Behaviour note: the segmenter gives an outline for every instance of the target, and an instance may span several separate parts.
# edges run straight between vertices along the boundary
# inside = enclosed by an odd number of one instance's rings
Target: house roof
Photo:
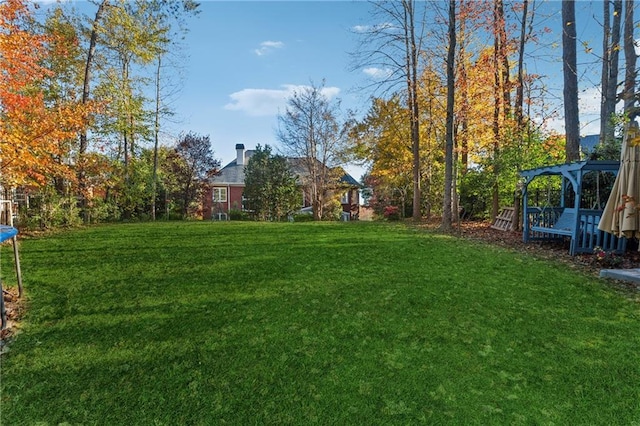
[[[593,152],[596,146],[599,142],[600,137],[596,134],[597,135],[588,135],[580,137],[580,146],[584,152]]]
[[[364,186],[360,183],[342,168],[340,167],[337,169],[343,174],[341,178],[340,177],[340,182],[346,185],[351,186],[363,187]]]
[[[303,158],[287,157],[287,161],[292,172],[299,176],[303,176],[308,175],[304,159]],[[346,186],[359,187],[363,187],[360,183],[348,173],[342,167],[338,166],[333,169],[336,173],[341,176],[339,180],[340,183]],[[320,164],[322,163],[318,160],[315,160]]]
[[[212,178],[212,183],[216,184],[237,185],[244,185],[245,174],[244,171],[246,164],[255,151],[253,150],[248,150],[244,152],[245,158],[245,165],[237,165],[237,158],[232,161],[222,168],[218,174]]]
[[[211,183],[221,185],[244,185],[245,175],[245,167],[255,150],[247,150],[244,152],[245,160],[245,165],[237,165],[237,158],[230,162],[220,170],[218,174],[212,178]],[[303,176],[307,174],[304,164],[303,159],[299,158],[287,157],[286,159],[292,172],[299,176]],[[336,170],[341,173],[340,182],[348,186],[361,187],[362,185],[342,168],[338,167]]]

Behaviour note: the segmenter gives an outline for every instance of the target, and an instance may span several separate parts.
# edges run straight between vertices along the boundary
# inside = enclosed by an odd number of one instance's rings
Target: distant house
[[[254,152],[253,150],[245,150],[244,144],[236,144],[236,158],[225,166],[211,181],[207,191],[205,191],[203,203],[203,215],[204,219],[223,220],[228,220],[230,210],[244,210],[245,206],[243,194],[244,190],[245,168]],[[341,201],[344,219],[353,220],[358,218],[359,212],[360,184],[342,168],[335,169],[342,175],[339,185],[335,190],[341,192]],[[306,174],[301,159],[293,158],[287,158],[291,171],[300,178]],[[310,198],[304,188],[301,194],[301,209],[308,209],[312,206]]]
[[[601,136],[597,135],[588,135],[580,137],[579,144],[580,142],[580,150],[583,155],[587,155],[593,152],[598,144]]]
[[[244,210],[244,204],[243,194],[244,188],[244,170],[249,159],[253,154],[253,150],[245,151],[244,145],[237,143],[236,148],[237,157],[234,160],[226,165],[215,177],[211,179],[209,189],[204,193],[203,208],[203,219],[228,220],[228,214],[230,210]]]

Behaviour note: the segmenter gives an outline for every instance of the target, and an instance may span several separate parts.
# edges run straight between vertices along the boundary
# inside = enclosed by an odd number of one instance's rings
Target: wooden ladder
[[[511,230],[514,214],[514,207],[504,207],[496,218],[494,223],[491,228],[504,231],[509,231]]]

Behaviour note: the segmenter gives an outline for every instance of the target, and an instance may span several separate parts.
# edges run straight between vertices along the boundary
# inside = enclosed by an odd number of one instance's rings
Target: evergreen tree
[[[301,194],[295,175],[291,172],[285,157],[278,155],[273,155],[269,144],[262,148],[259,144],[250,159],[245,170],[245,187],[244,194],[248,208],[258,220],[280,220],[287,217],[300,207]]]

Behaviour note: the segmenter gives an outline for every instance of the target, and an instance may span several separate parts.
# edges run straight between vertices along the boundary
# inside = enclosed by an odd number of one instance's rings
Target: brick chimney
[[[236,144],[235,149],[236,147],[237,157],[237,165],[245,165],[245,148],[243,144]]]

